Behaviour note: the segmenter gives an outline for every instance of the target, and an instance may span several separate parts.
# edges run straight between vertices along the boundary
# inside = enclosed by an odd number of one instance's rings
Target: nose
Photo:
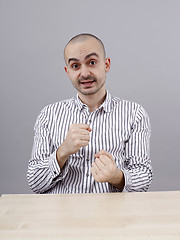
[[[89,77],[90,73],[88,67],[86,66],[82,66],[81,69],[81,77],[85,78]]]

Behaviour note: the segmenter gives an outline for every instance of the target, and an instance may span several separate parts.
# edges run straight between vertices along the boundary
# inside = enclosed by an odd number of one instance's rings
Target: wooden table
[[[23,240],[27,239],[36,240],[58,239],[84,240],[88,239],[99,240],[125,239],[126,240],[147,240],[151,239],[162,240],[169,240],[180,239],[180,191],[172,192],[158,192],[136,193],[120,193],[98,194],[83,194],[61,195],[2,195],[0,199],[0,240],[12,239]]]

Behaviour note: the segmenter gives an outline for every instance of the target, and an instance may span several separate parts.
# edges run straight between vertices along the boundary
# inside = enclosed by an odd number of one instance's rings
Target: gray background
[[[0,177],[0,194],[7,193],[32,193],[27,184],[26,175],[28,163],[31,153],[33,141],[33,129],[36,118],[42,108],[46,105],[75,95],[75,91],[64,71],[63,49],[67,41],[76,34],[83,32],[93,33],[102,39],[107,50],[107,55],[111,58],[112,66],[107,76],[107,87],[113,95],[140,103],[146,110],[150,117],[152,127],[151,150],[151,155],[154,171],[154,179],[150,191],[169,190],[179,190],[180,177],[179,148],[179,125],[180,121],[179,106],[180,68],[180,0],[129,0],[125,1],[119,0],[115,1],[95,0],[71,0],[0,0],[0,78],[1,82],[0,93]]]

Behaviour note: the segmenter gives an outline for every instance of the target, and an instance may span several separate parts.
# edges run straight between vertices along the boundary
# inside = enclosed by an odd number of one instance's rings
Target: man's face
[[[68,76],[72,83],[79,93],[86,95],[91,95],[97,93],[100,89],[105,88],[105,84],[106,74],[110,68],[110,59],[108,58],[105,59],[102,47],[100,43],[96,39],[92,38],[88,38],[88,39],[82,42],[68,43],[70,44],[66,47],[65,54],[65,58],[67,66],[65,66],[65,70]]]

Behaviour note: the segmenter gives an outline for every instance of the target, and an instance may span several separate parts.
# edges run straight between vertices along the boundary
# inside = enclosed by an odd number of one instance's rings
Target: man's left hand
[[[95,155],[96,159],[95,160],[92,164],[91,172],[94,178],[97,182],[108,182],[113,185],[119,188],[120,186],[120,190],[122,190],[124,186],[124,176],[121,170],[117,168],[116,164],[111,154],[104,150],[102,150]]]

